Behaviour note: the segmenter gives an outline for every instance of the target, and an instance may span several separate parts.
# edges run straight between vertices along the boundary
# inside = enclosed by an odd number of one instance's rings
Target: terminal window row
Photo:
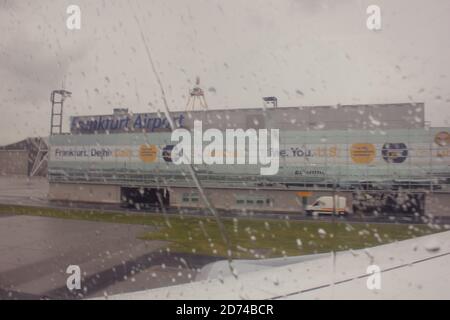
[[[191,202],[194,203],[198,203],[199,201],[199,194],[197,193],[183,193],[182,200],[182,202],[187,203]]]
[[[266,206],[270,206],[273,204],[273,200],[270,198],[262,196],[246,195],[242,196],[237,196],[236,199],[236,204],[239,205],[249,205]]]

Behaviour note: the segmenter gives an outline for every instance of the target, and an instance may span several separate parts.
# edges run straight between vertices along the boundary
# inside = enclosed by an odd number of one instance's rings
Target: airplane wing
[[[234,262],[237,277],[230,274],[228,262],[219,262],[217,266],[211,265],[201,274],[204,280],[182,285],[111,296],[107,299],[137,299],[230,300],[250,299],[254,300],[267,299],[450,299],[450,231],[444,232],[356,251],[346,251],[333,254],[290,258],[284,262],[278,258],[258,262],[252,266],[251,262]]]

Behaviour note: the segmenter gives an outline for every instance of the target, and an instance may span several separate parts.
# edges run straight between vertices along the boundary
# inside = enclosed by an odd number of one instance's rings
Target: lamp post
[[[72,93],[66,90],[55,90],[51,92],[50,100],[52,104],[51,117],[50,135],[54,135],[56,130],[58,134],[62,134],[63,105],[66,98],[71,97]],[[59,99],[56,98],[59,97]]]

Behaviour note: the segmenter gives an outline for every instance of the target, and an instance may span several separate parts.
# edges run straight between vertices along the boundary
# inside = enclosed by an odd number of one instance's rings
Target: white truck
[[[347,207],[347,198],[340,196],[335,196],[335,201],[333,201],[333,196],[322,196],[317,199],[313,204],[306,207],[306,214],[311,215],[318,215],[322,214],[327,215],[332,215],[335,213],[338,215],[346,215],[350,212]]]

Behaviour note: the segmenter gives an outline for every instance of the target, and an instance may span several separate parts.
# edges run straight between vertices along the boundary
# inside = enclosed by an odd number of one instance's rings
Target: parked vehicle
[[[338,215],[347,215],[349,211],[347,207],[347,198],[340,196],[335,196],[333,201],[333,196],[322,196],[317,199],[312,205],[308,205],[305,212],[309,215],[318,215],[322,214],[327,215],[332,215],[335,213]]]

